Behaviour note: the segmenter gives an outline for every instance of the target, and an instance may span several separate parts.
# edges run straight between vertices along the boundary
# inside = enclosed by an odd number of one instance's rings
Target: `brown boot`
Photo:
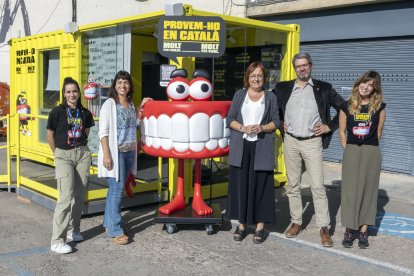
[[[301,229],[301,226],[299,224],[293,223],[292,223],[289,229],[286,231],[285,236],[288,238],[293,238],[297,237],[297,236],[299,233]]]
[[[333,246],[333,242],[330,235],[328,227],[324,226],[326,227],[322,227],[320,230],[321,243],[323,247],[331,247]]]

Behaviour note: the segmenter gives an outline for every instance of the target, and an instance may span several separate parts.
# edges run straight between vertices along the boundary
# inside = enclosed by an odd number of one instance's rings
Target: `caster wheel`
[[[213,235],[214,231],[213,229],[213,225],[209,224],[210,225],[205,225],[206,231],[208,236],[209,235]]]
[[[164,227],[166,231],[168,234],[172,234],[176,232],[177,232],[177,226],[174,224],[165,224]]]

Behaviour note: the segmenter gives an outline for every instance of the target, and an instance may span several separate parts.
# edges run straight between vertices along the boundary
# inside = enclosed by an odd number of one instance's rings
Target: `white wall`
[[[63,28],[64,23],[72,21],[72,0],[21,0],[14,19],[11,26],[9,23],[11,15],[15,7],[18,0],[0,0],[0,11],[0,19],[1,33],[7,33],[4,39],[0,39],[0,81],[9,83],[10,77],[9,47],[6,42],[11,38],[31,35],[64,29]],[[245,7],[233,5],[231,0],[189,0],[185,1],[173,0],[165,1],[157,0],[77,0],[77,21],[80,26],[109,20],[132,16],[139,14],[163,10],[165,3],[183,3],[192,5],[194,9],[241,17],[245,17]],[[30,31],[25,30],[25,20],[29,23]],[[22,16],[25,9],[27,12],[27,17]],[[239,2],[245,0],[236,0]]]
[[[236,16],[244,16],[245,12],[245,7],[237,7],[233,6],[230,10],[230,5],[226,10],[227,1],[231,4],[231,0],[189,0],[185,1],[181,0],[171,0],[167,1],[153,0],[143,1],[145,2],[134,0],[117,0],[115,5],[113,0],[94,0],[84,1],[78,0],[78,21],[79,25],[83,25],[91,23],[114,19],[150,12],[164,10],[165,3],[183,3],[192,5],[194,9]]]

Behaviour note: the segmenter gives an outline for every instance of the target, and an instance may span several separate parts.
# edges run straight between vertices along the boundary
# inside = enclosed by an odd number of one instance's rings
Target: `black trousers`
[[[226,214],[226,219],[236,219],[242,224],[255,224],[260,222],[269,223],[275,223],[275,206],[274,183],[274,176],[273,171],[255,171],[254,166],[256,142],[244,140],[242,162],[241,167],[230,166],[230,177],[228,191],[228,198]]]

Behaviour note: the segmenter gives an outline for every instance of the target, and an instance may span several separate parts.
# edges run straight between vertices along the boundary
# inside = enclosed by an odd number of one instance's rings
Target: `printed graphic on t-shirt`
[[[81,129],[76,129],[75,131],[69,130],[68,133],[68,137],[72,139],[73,138],[77,138],[81,137]]]
[[[68,145],[72,146],[73,147],[78,146],[80,145],[82,141],[81,136],[82,138],[82,127],[83,129],[82,123],[82,119],[79,115],[79,109],[76,109],[75,115],[74,113],[73,115],[71,111],[68,107],[67,110],[67,117],[70,128],[68,131],[68,139],[67,141]]]
[[[354,119],[357,123],[358,121],[358,125],[353,127],[352,130],[353,135],[360,139],[362,139],[367,135],[369,134],[371,125],[372,125],[371,118],[371,114],[369,113],[359,113],[354,115]]]
[[[369,113],[362,113],[358,114],[355,114],[354,119],[356,121],[370,121],[371,119],[371,114]]]
[[[75,118],[71,117],[73,118],[68,118],[68,124],[72,125],[75,124],[81,125],[82,123],[82,118]]]
[[[118,148],[120,152],[125,152],[137,149],[136,148],[136,114],[133,105],[130,105],[128,109],[124,108],[121,104],[117,104],[117,134]]]

